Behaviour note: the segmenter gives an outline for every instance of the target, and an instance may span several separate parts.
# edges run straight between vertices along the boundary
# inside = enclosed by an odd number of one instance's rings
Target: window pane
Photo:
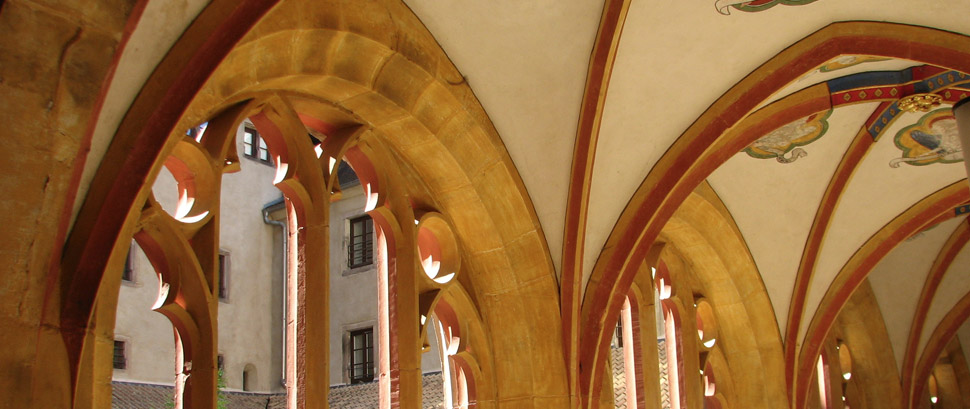
[[[360,330],[351,332],[350,339],[351,346],[350,357],[350,361],[348,365],[348,370],[352,383],[372,381],[374,376],[373,359],[373,328]]]
[[[118,341],[114,341],[113,356],[113,369],[126,369],[125,345],[125,341]]]
[[[229,262],[229,253],[220,253],[218,257],[218,264],[219,278],[218,295],[220,299],[225,300],[228,298],[228,276],[230,275]]]
[[[368,216],[364,216],[351,220],[350,225],[350,240],[348,244],[348,263],[350,267],[358,267],[372,263],[373,255],[373,220]]]
[[[245,156],[255,157],[254,144],[256,137],[257,139],[257,134],[255,130],[249,128],[245,128],[243,138],[244,145],[243,146],[243,152]]]

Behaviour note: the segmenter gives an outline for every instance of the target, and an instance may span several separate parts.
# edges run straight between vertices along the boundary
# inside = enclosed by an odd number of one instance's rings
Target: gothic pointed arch
[[[277,185],[287,195],[290,211],[307,220],[324,218],[307,214],[320,208],[333,187],[329,174],[335,164],[325,159],[347,157],[352,165],[374,167],[363,179],[370,178],[376,194],[373,212],[384,206],[414,209],[395,213],[396,218],[430,209],[446,215],[460,244],[461,282],[483,321],[481,336],[488,338],[495,362],[476,366],[492,369],[501,380],[488,399],[533,399],[537,404],[559,406],[566,398],[565,369],[539,373],[537,369],[563,366],[561,343],[533,335],[560,333],[558,289],[542,230],[520,179],[495,130],[469,88],[425,28],[403,4],[391,0],[368,3],[288,1],[278,3],[251,1],[234,8],[224,3],[212,3],[170,53],[172,60],[195,55],[206,63],[172,66],[173,72],[158,71],[121,124],[106,158],[123,157],[126,151],[135,151],[118,166],[104,167],[95,177],[98,185],[112,188],[91,190],[78,224],[95,228],[76,230],[71,255],[85,259],[101,250],[81,246],[95,234],[113,238],[128,221],[102,210],[106,197],[123,189],[130,197],[117,206],[139,206],[146,185],[178,137],[178,130],[207,120],[238,104],[249,104],[248,114],[267,139],[272,156],[279,158]],[[305,137],[309,130],[323,131],[334,137],[349,126],[358,130],[344,143],[317,147],[330,156],[312,157],[313,144]],[[311,380],[302,387],[320,393],[321,385]],[[147,98],[163,94],[162,104],[152,106]],[[325,228],[298,234],[325,235]],[[186,85],[183,73],[200,82]],[[324,296],[327,288],[310,286]],[[93,259],[89,268],[104,268]],[[410,220],[396,220],[397,225],[406,226]],[[316,392],[309,399],[325,397]]]
[[[921,27],[875,22],[842,22],[829,25],[785,49],[739,82],[715,101],[671,146],[647,175],[618,219],[593,268],[585,293],[580,349],[589,352],[580,356],[581,367],[597,368],[599,345],[608,342],[609,329],[602,325],[601,317],[609,316],[623,300],[644,256],[694,189],[729,158],[778,125],[765,120],[775,115],[771,112],[788,111],[809,115],[829,110],[835,102],[829,89],[810,87],[803,90],[798,98],[774,100],[772,95],[797,79],[801,75],[842,54],[855,54],[900,58],[960,72],[969,70],[967,51],[970,39],[962,35]],[[818,354],[797,348],[798,329],[806,325],[798,321],[811,317],[797,301],[791,308],[798,319],[788,321],[785,342],[785,373],[789,404],[801,408],[810,380],[805,376],[806,360]],[[596,383],[589,374],[584,374],[581,389],[588,392]],[[829,327],[809,330],[810,335],[817,337],[828,332]],[[795,300],[805,296],[796,287]],[[819,212],[832,210],[823,206]],[[824,222],[812,227],[824,227]]]

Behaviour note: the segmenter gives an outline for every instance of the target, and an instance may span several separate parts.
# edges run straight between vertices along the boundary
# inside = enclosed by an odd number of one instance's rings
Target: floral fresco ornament
[[[788,164],[808,155],[806,151],[799,147],[812,143],[823,135],[828,129],[827,119],[832,111],[828,111],[823,114],[815,114],[786,124],[772,131],[753,142],[743,150],[751,157],[763,159],[775,158],[779,163]]]
[[[748,0],[744,1],[736,0],[716,0],[715,5],[718,12],[724,15],[730,15],[730,7],[747,12],[756,12],[766,10],[778,4],[791,5],[802,5],[811,3],[818,0]]]
[[[902,162],[915,166],[922,166],[937,163],[953,163],[963,161],[963,155],[955,118],[950,108],[942,108],[926,114],[915,124],[904,128],[895,135],[895,145],[903,152],[903,156],[890,160],[889,167],[898,168]]]

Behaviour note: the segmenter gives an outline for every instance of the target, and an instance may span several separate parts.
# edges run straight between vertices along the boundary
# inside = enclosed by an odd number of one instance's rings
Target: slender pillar
[[[654,292],[652,287],[647,287],[648,300],[631,298],[631,328],[632,332],[634,360],[636,372],[637,409],[658,409],[662,408],[659,373],[659,355],[657,338],[656,305],[654,301]]]
[[[288,296],[289,301],[286,327],[287,335],[287,374],[288,408],[326,408],[329,385],[329,349],[327,340],[329,328],[329,264],[329,209],[327,205],[306,211],[306,220],[300,223],[292,203],[288,200],[289,235]]]
[[[388,394],[387,400],[382,393],[381,409],[416,409],[421,407],[422,392],[420,362],[421,347],[419,338],[420,322],[415,274],[420,267],[414,254],[416,233],[413,222],[414,216],[406,195],[394,191],[403,188],[393,180],[388,193],[388,208],[374,214],[380,245],[387,248],[379,249],[380,264],[378,272],[380,276],[379,287],[379,311],[380,315],[379,332],[382,348],[380,381],[382,391]]]

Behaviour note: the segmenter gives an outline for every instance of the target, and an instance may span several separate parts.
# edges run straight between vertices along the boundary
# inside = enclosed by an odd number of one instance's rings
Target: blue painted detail
[[[970,213],[970,205],[961,205],[963,206],[959,206],[954,209],[955,215],[956,216],[958,216]]]
[[[827,83],[831,93],[835,93],[852,89],[903,84],[912,81],[912,68],[908,68],[900,71],[878,71],[858,73],[830,80]]]
[[[913,94],[926,93],[930,93],[936,87],[931,88],[927,85],[930,81],[924,80],[925,81],[918,82],[913,84]]]
[[[879,137],[892,122],[896,116],[900,114],[900,111],[897,105],[898,100],[887,107],[872,124],[870,124],[867,130],[871,137],[875,140]]]
[[[970,82],[970,76],[952,70],[950,71],[946,71],[923,80],[914,84],[914,93],[926,93],[935,92],[941,89],[947,88],[955,84],[961,84]]]

